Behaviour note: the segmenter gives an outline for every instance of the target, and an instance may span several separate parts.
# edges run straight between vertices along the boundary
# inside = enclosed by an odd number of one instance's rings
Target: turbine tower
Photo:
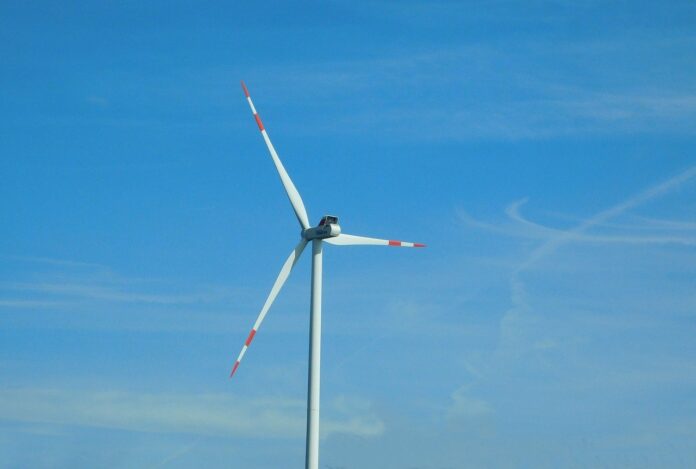
[[[317,226],[310,226],[307,213],[300,195],[279,158],[254,106],[247,88],[242,80],[241,85],[256,122],[268,149],[301,228],[301,239],[285,262],[250,332],[232,369],[230,377],[233,376],[272,304],[284,284],[307,244],[312,241],[312,262],[308,386],[306,451],[305,469],[319,469],[319,432],[320,386],[321,324],[322,271],[322,248],[323,242],[334,245],[344,246],[349,245],[375,245],[425,248],[424,244],[365,237],[341,233],[337,217],[328,215],[323,217]]]

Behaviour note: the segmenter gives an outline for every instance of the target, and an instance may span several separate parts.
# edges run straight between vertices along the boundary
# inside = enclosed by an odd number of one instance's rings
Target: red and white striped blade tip
[[[422,243],[414,243],[406,242],[395,240],[389,240],[388,243],[389,246],[396,246],[411,247],[422,248],[426,247],[426,245]]]
[[[256,333],[256,328],[252,328],[236,361],[234,365],[230,374],[230,378],[233,376],[239,366],[241,360],[246,352],[252,341]]]

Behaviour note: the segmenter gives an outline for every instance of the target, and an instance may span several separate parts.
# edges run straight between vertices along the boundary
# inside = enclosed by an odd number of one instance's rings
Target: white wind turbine
[[[309,364],[306,451],[306,469],[318,469],[319,451],[320,370],[321,334],[322,261],[322,242],[337,245],[374,245],[412,247],[425,247],[424,244],[381,239],[350,235],[342,233],[336,216],[324,216],[316,227],[310,227],[307,213],[300,195],[281,162],[271,142],[252,101],[244,82],[241,82],[243,90],[259,129],[267,146],[296,216],[301,226],[301,239],[284,263],[253,327],[249,334],[233,367],[229,377],[233,376],[273,302],[281,289],[308,242],[312,240],[312,270],[310,322]]]

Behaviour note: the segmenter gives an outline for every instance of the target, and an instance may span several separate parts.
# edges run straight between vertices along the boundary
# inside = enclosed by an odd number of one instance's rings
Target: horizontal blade
[[[327,243],[335,245],[376,245],[408,247],[415,247],[417,248],[426,247],[426,245],[421,243],[403,242],[405,241],[390,240],[358,236],[347,234],[339,234],[338,236],[322,239]]]
[[[306,210],[301,197],[298,191],[289,176],[278,156],[264,127],[260,118],[254,106],[246,86],[242,80],[241,85],[257,124],[267,146],[281,180],[292,206],[298,220],[304,230],[310,227]]]
[[[230,376],[231,378],[236,371],[242,359],[266,315],[269,309],[288,277],[291,271],[298,260],[307,243],[306,239],[302,239],[289,256],[282,267],[280,272],[252,329],[249,334],[233,367]]]

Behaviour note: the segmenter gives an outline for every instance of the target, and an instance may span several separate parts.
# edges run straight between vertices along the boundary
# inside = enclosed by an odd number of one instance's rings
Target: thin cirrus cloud
[[[519,208],[526,200],[519,201],[510,205],[506,211],[509,218],[525,228],[534,230],[545,239],[543,243],[530,252],[511,274],[509,279],[511,308],[504,314],[500,322],[501,334],[501,344],[509,344],[520,340],[524,335],[523,330],[532,318],[530,312],[525,285],[521,278],[521,274],[546,257],[551,255],[564,245],[573,242],[605,242],[696,244],[696,239],[667,235],[657,235],[652,237],[638,236],[602,236],[586,235],[587,231],[649,201],[662,197],[688,183],[696,177],[696,166],[692,166],[673,177],[652,186],[606,209],[583,221],[574,228],[567,230],[552,229],[528,221],[519,214]],[[478,227],[485,227],[489,225],[479,223]],[[461,218],[466,222],[469,218]]]
[[[696,115],[696,93],[687,77],[681,80],[677,77],[668,91],[647,72],[630,87],[617,86],[613,69],[595,66],[598,59],[613,63],[629,54],[630,60],[645,66],[646,59],[635,52],[637,43],[649,41],[645,38],[607,40],[603,42],[589,39],[565,43],[516,42],[512,44],[488,42],[465,46],[455,45],[434,50],[422,49],[405,55],[383,51],[381,56],[310,64],[297,68],[291,64],[267,65],[262,76],[276,76],[281,69],[284,77],[283,83],[266,84],[263,78],[255,80],[261,88],[281,90],[270,101],[282,105],[290,100],[306,99],[306,89],[321,99],[322,121],[310,122],[314,117],[311,113],[285,131],[306,132],[308,128],[336,134],[358,132],[370,135],[397,135],[409,140],[438,141],[462,141],[493,138],[515,140],[591,134],[604,135],[636,132],[682,134],[691,132],[691,122]],[[651,46],[666,51],[689,46],[677,41],[650,41]],[[592,69],[589,79],[578,82],[576,69]],[[389,100],[395,89],[409,99]],[[326,118],[326,112],[333,108],[342,110]]]
[[[696,177],[696,166],[687,169],[667,180],[652,186],[637,194],[583,221],[573,228],[566,230],[543,225],[529,220],[521,214],[520,208],[528,202],[527,198],[516,201],[506,207],[505,212],[512,224],[495,224],[476,219],[463,210],[458,210],[458,219],[466,225],[510,236],[545,240],[545,242],[532,251],[521,269],[529,266],[544,257],[551,254],[561,246],[569,242],[610,243],[648,244],[673,244],[696,245],[696,237],[685,235],[683,231],[693,229],[692,223],[687,222],[644,219],[644,224],[621,228],[632,228],[634,232],[627,234],[603,235],[586,233],[592,228],[600,226],[613,227],[604,223],[623,214],[631,209],[676,190]],[[646,230],[652,229],[660,230],[651,235],[645,235]],[[665,232],[671,228],[673,232]]]
[[[596,243],[617,243],[640,244],[677,244],[692,245],[696,244],[696,237],[680,236],[680,232],[673,235],[661,233],[653,236],[636,234],[632,235],[592,235],[576,233],[573,238],[574,241]],[[524,217],[520,212],[520,208],[529,201],[527,198],[511,203],[505,210],[506,215],[513,221],[518,222],[519,224],[529,228],[529,233],[540,238],[546,238],[566,235],[567,231],[560,229],[549,227],[532,221]],[[643,225],[624,226],[620,227],[625,230],[631,230],[644,232],[652,227],[644,223]]]
[[[168,280],[125,277],[116,273],[106,266],[51,258],[16,258],[30,268],[23,273],[16,275],[16,280],[0,282],[0,313],[9,324],[33,327],[83,328],[100,330],[131,331],[211,332],[216,334],[233,329],[236,323],[234,309],[246,307],[246,295],[243,289],[209,284],[182,288]],[[15,314],[20,311],[31,311],[31,314]]]
[[[249,398],[226,394],[193,394],[137,393],[121,391],[92,391],[68,389],[18,388],[0,390],[0,419],[33,424],[66,425],[156,433],[181,433],[216,436],[258,437],[271,438],[297,438],[304,436],[305,414],[305,400],[274,396]],[[372,411],[370,402],[352,398],[340,397],[326,405],[326,419],[322,425],[322,437],[326,438],[334,434],[344,434],[367,438],[380,436],[385,430],[384,422]]]
[[[696,178],[696,165],[666,180],[659,182],[580,222],[573,228],[564,230],[545,226],[528,220],[521,215],[520,208],[526,203],[527,199],[517,201],[508,206],[505,212],[511,223],[493,224],[475,219],[462,210],[459,214],[460,221],[470,226],[508,236],[539,240],[540,244],[525,255],[512,269],[508,277],[510,306],[500,318],[498,346],[493,358],[500,364],[515,360],[531,349],[546,350],[557,348],[557,341],[540,330],[539,321],[543,312],[533,305],[534,301],[523,279],[525,273],[543,259],[552,255],[567,243],[651,243],[685,245],[696,245],[696,238],[683,235],[684,228],[691,228],[689,223],[647,219],[627,234],[613,235],[596,235],[587,232],[597,227],[617,229],[610,221],[646,203],[675,192]],[[645,237],[645,230],[653,229],[657,225],[659,232]],[[693,299],[681,298],[684,303],[691,304]],[[660,299],[660,304],[664,305],[665,301]]]
[[[206,297],[199,295],[173,295],[142,293],[129,291],[124,291],[112,286],[75,283],[39,283],[5,282],[0,285],[1,289],[16,291],[23,291],[54,295],[115,302],[149,303],[162,304],[188,304],[202,301]]]
[[[551,239],[533,251],[525,262],[520,268],[520,270],[530,266],[542,258],[549,255],[558,249],[562,245],[574,240],[576,236],[582,234],[591,228],[597,225],[616,217],[629,210],[666,194],[677,189],[682,185],[692,180],[696,175],[696,166],[692,166],[683,171],[679,174],[667,180],[652,186],[641,192],[609,208],[598,213],[572,229],[565,232],[561,235]]]
[[[447,411],[447,419],[467,418],[484,416],[494,412],[491,404],[484,400],[471,396],[470,386],[464,385],[454,391],[451,395],[451,404]]]
[[[274,106],[289,106],[289,110],[304,109],[301,118],[291,117],[276,130],[301,135],[319,131],[335,135],[397,136],[408,141],[444,142],[497,139],[515,140],[540,139],[591,134],[608,135],[638,132],[680,134],[690,133],[696,112],[696,94],[689,76],[675,76],[669,90],[649,73],[639,74],[632,86],[617,85],[614,68],[597,66],[596,62],[617,63],[627,56],[640,67],[647,67],[648,60],[635,50],[655,49],[669,56],[680,50],[690,50],[694,45],[667,38],[638,37],[629,39],[580,39],[570,42],[508,41],[504,39],[434,48],[425,47],[405,53],[384,48],[373,56],[297,64],[280,62],[255,64],[249,82]],[[213,94],[191,96],[199,106],[219,105],[220,98],[230,92],[230,75],[238,76],[240,70],[225,71],[202,69],[163,79],[200,81],[199,89],[213,89]],[[138,110],[138,119],[102,116],[100,122],[110,125],[162,126],[162,122],[155,116],[144,115]],[[219,125],[218,118],[201,120],[180,116],[166,125],[201,126]],[[112,102],[100,96],[89,96],[88,103],[108,110]],[[143,88],[156,88],[162,94],[162,79],[146,81]],[[585,80],[577,81],[578,70],[591,70]],[[163,94],[177,93],[177,87],[172,85]],[[211,84],[211,75],[223,76]],[[270,109],[260,101],[261,109]],[[393,99],[396,90],[400,99]]]
[[[195,291],[187,293],[170,293],[163,291],[152,291],[158,289],[156,284],[164,282],[151,279],[133,278],[126,278],[113,273],[109,267],[101,265],[60,259],[29,257],[15,257],[16,260],[30,264],[42,264],[50,266],[55,270],[52,274],[33,274],[39,280],[27,281],[0,281],[0,299],[8,306],[38,307],[47,306],[41,302],[51,302],[55,304],[89,300],[117,303],[134,303],[164,305],[189,305],[199,303],[209,303],[230,297],[236,290],[226,287],[210,286],[202,287]],[[22,295],[31,295],[31,301],[21,298]]]

